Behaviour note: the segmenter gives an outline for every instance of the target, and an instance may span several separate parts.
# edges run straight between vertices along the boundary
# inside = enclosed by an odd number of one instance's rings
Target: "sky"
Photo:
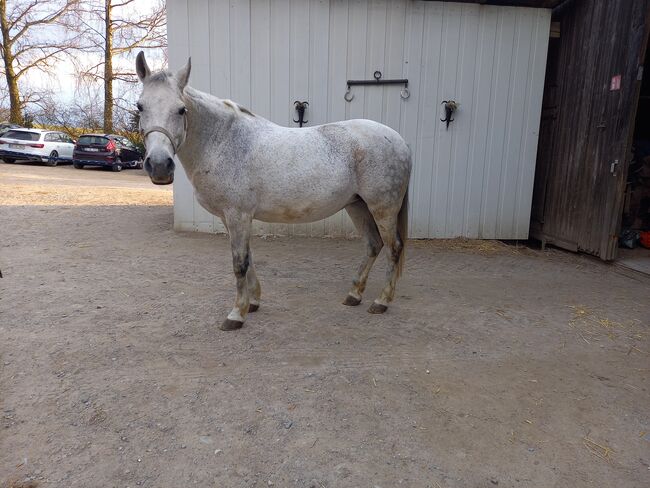
[[[75,67],[71,59],[65,59],[54,64],[52,75],[33,70],[25,74],[24,83],[35,89],[47,89],[52,91],[61,103],[66,104],[72,101],[77,95]],[[114,60],[114,66],[124,68],[130,71],[134,71],[135,58],[139,49]],[[77,62],[87,66],[91,66],[101,61],[101,57],[95,53],[79,52],[76,56]],[[158,68],[162,66],[163,60],[163,53],[161,49],[147,51],[147,58],[150,66]],[[129,5],[132,11],[149,11],[159,0],[134,0],[133,4]],[[47,35],[55,35],[64,36],[64,31],[49,31]],[[114,86],[114,90],[120,90],[122,86]]]

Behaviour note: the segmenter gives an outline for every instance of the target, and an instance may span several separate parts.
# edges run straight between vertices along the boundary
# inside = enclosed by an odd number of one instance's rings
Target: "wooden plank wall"
[[[584,251],[607,260],[615,257],[627,165],[630,159],[630,137],[633,127],[640,83],[637,79],[638,66],[643,63],[641,53],[647,38],[646,20],[650,11],[650,0],[577,0],[561,11],[561,34],[557,72],[548,71],[556,80],[547,80],[547,89],[557,90],[557,101],[553,102],[555,118],[550,127],[543,128],[540,138],[538,164],[533,207],[532,235],[570,249]],[[622,77],[621,91],[610,91],[611,78],[619,73]],[[620,168],[614,176],[610,171],[611,162],[620,160]],[[545,103],[552,98],[546,96]]]
[[[223,98],[231,98],[280,125],[294,126],[294,100],[308,100],[308,126],[352,118],[371,118],[397,129],[409,143],[415,160],[411,188],[411,237],[527,238],[550,18],[550,10],[441,2],[366,0],[168,0],[169,15],[170,68],[178,69],[190,54],[193,58],[192,85]],[[223,231],[223,226],[196,203],[188,180],[180,174],[175,181],[175,227],[182,230]],[[318,223],[299,225],[255,223],[255,231],[261,234],[329,236],[348,236],[354,231],[345,211]],[[377,68],[385,78],[409,78],[410,99],[400,99],[400,86],[353,87],[355,98],[350,104],[343,99],[347,79],[369,79]],[[448,131],[441,121],[443,100],[456,99],[461,105]]]

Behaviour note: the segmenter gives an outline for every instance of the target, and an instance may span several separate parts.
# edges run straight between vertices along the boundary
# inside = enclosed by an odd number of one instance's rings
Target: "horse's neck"
[[[222,100],[218,98],[190,87],[186,87],[184,94],[188,108],[187,117],[187,127],[186,138],[178,151],[178,156],[186,170],[191,172],[194,166],[202,162],[197,157],[200,153],[200,148],[208,141],[224,141],[227,137],[227,133],[232,123],[236,113],[224,104]]]

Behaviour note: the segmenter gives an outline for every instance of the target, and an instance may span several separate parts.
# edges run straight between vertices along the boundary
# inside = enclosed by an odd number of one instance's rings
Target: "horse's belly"
[[[314,209],[310,208],[305,209],[287,208],[281,208],[272,210],[262,210],[255,213],[255,219],[271,223],[306,223],[318,221],[326,218],[334,214],[343,208],[340,204],[338,205],[325,208]]]
[[[318,221],[326,218],[334,214],[356,199],[354,195],[347,196],[329,200],[319,200],[303,201],[279,204],[274,206],[267,206],[263,205],[259,206],[255,213],[255,219],[271,223],[306,223]]]

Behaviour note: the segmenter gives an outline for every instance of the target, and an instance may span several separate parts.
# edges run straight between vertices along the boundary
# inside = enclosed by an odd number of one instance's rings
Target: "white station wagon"
[[[25,129],[21,128],[8,130],[0,138],[0,156],[6,163],[12,163],[18,160],[39,161],[45,162],[49,166],[55,166],[61,162],[71,162],[75,145],[74,140],[66,134],[61,132],[39,129]]]

